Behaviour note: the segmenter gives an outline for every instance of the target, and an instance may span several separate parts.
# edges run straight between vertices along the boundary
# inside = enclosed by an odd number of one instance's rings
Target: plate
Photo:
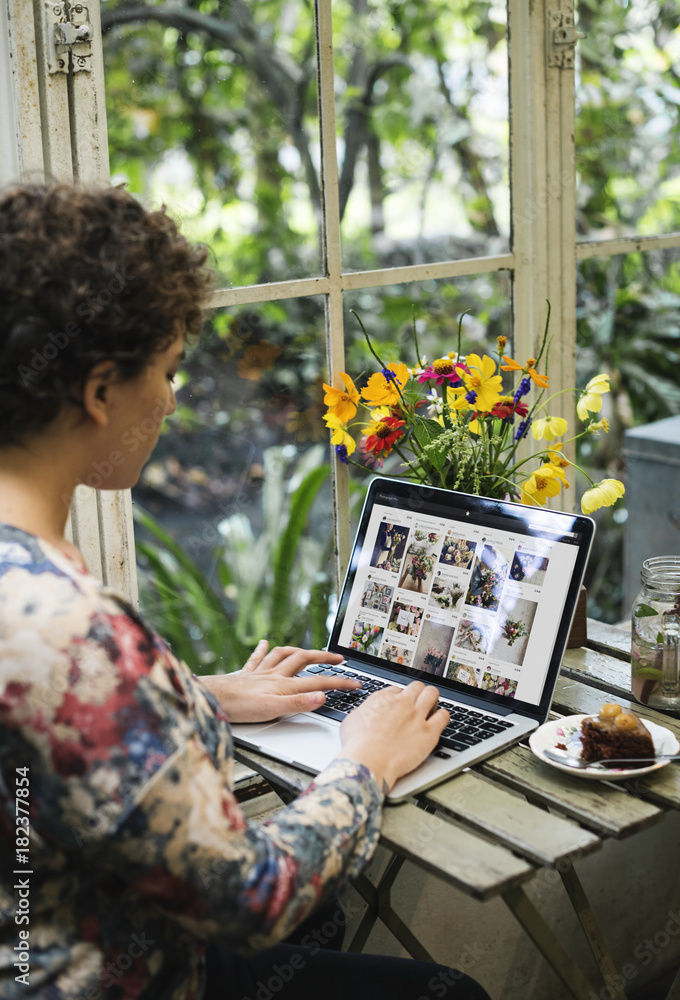
[[[584,714],[570,716],[550,721],[542,725],[529,736],[529,744],[535,756],[557,769],[576,777],[601,780],[618,780],[645,775],[666,766],[671,761],[658,761],[648,766],[611,768],[604,771],[599,768],[587,768],[577,769],[550,759],[542,752],[546,749],[563,754],[565,760],[580,758],[581,748],[580,732],[582,721],[590,716]],[[642,720],[650,733],[656,753],[677,753],[680,749],[677,739],[669,729],[647,720]],[[558,749],[557,744],[563,744],[568,748],[564,751]]]

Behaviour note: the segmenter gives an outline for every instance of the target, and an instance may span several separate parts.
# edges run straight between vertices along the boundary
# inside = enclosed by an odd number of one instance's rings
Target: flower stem
[[[370,351],[381,367],[383,371],[388,370],[388,366],[382,361],[372,346],[371,342],[365,327],[358,313],[353,309],[349,310],[356,318],[362,330]],[[406,409],[406,404],[398,382],[395,377],[393,383],[398,393],[404,407]]]
[[[412,306],[412,318],[413,334],[416,356],[418,366],[422,368],[422,364],[417,335],[416,326],[415,308],[416,307]]]

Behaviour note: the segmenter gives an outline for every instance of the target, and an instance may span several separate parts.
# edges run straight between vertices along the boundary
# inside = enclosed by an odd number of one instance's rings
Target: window
[[[95,38],[92,72],[49,80],[43,52],[48,31],[19,0],[6,0],[12,34],[18,165],[24,174],[45,168],[54,175],[86,177],[106,173],[106,147],[101,110],[106,91],[112,173],[144,196],[167,201],[191,237],[210,240],[220,278],[205,352],[194,359],[193,383],[184,390],[201,398],[179,415],[186,448],[200,430],[207,465],[158,451],[141,488],[175,489],[179,506],[209,511],[212,525],[239,512],[255,493],[264,443],[307,449],[322,439],[320,383],[369,363],[352,309],[358,311],[381,347],[407,356],[413,313],[429,356],[449,349],[458,315],[469,308],[464,329],[469,346],[512,332],[512,348],[519,358],[535,354],[543,329],[547,299],[552,307],[551,383],[558,390],[602,368],[603,343],[613,347],[604,359],[628,386],[613,394],[612,431],[626,420],[646,421],[680,408],[676,387],[661,388],[656,408],[651,387],[672,347],[672,316],[678,292],[677,171],[677,20],[667,4],[637,0],[582,0],[575,17],[585,36],[574,49],[574,9],[564,0],[397,3],[386,0],[232,0],[189,0],[181,7],[156,0],[132,6],[113,0],[87,4],[93,23],[102,12],[103,54]],[[350,476],[332,459],[337,572],[341,574],[350,545]],[[120,512],[110,535],[107,516],[91,522],[101,543],[129,530],[129,515]],[[621,447],[615,433],[582,459],[601,465]],[[41,88],[40,113],[24,97],[30,78]],[[231,485],[219,463],[219,447],[229,451]],[[559,404],[573,427],[572,400],[564,395]],[[637,368],[629,348],[632,339],[642,354]],[[640,323],[654,347],[639,344]],[[100,511],[104,494],[89,499]]]

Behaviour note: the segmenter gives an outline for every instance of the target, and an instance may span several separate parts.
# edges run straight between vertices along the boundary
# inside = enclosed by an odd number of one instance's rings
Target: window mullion
[[[566,12],[571,6],[564,0],[509,0],[511,83],[511,177],[513,249],[515,260],[513,311],[515,355],[522,361],[538,353],[545,324],[548,300],[551,306],[550,332],[553,338],[550,353],[550,393],[575,385],[575,292],[576,288],[575,235],[574,100],[574,70],[570,67],[548,67],[546,47],[546,12],[549,7]],[[567,393],[550,403],[551,414],[566,416],[573,428],[574,414],[572,399]],[[573,445],[567,447],[567,457],[573,457]]]
[[[335,107],[332,16],[332,0],[316,0],[317,57],[318,63],[319,109],[321,142],[322,252],[324,271],[328,278],[330,287],[325,299],[327,361],[330,384],[342,387],[339,372],[344,369],[344,331],[342,285],[342,270]],[[351,545],[349,507],[349,482],[348,469],[332,451],[331,456],[336,576],[339,591],[349,559]]]

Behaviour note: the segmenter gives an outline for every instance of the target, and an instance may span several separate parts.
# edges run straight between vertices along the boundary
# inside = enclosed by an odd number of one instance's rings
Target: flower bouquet
[[[424,580],[432,571],[435,561],[434,556],[422,550],[416,550],[411,556],[410,562],[406,569],[406,573],[411,576],[414,580]]]
[[[438,648],[430,646],[427,650],[424,657],[424,664],[430,668],[435,673],[442,665],[445,659],[445,653]]]
[[[544,398],[550,382],[547,373],[539,373],[538,366],[546,351],[550,309],[538,358],[529,358],[522,364],[504,353],[507,343],[505,336],[497,339],[499,365],[490,356],[471,353],[463,358],[460,353],[462,316],[458,328],[458,350],[428,363],[420,354],[415,328],[414,336],[417,365],[410,369],[401,361],[384,362],[375,351],[360,319],[354,312],[380,369],[369,377],[366,386],[359,392],[349,374],[340,373],[345,389],[324,385],[327,410],[324,418],[340,461],[381,470],[387,457],[394,452],[402,462],[402,472],[394,473],[431,485],[499,499],[507,497],[531,505],[543,505],[568,485],[565,470],[570,464],[562,452],[568,422],[550,413],[549,404],[559,393]],[[608,431],[607,419],[595,419],[602,408],[602,395],[609,391],[609,375],[599,373],[578,395],[576,411],[585,428],[569,440]],[[611,478],[596,483],[580,468],[591,484],[580,502],[584,514],[614,503],[624,494],[623,483]],[[546,441],[543,450],[527,458],[518,452],[520,442],[530,433],[536,441]],[[360,403],[368,411],[369,421],[361,424],[357,443],[353,434]],[[517,380],[506,390],[498,368]],[[350,458],[357,451],[364,465]],[[532,403],[528,400],[531,391],[539,393]],[[540,466],[529,471],[528,464],[538,461]]]
[[[363,651],[368,651],[370,646],[381,631],[380,626],[371,626],[361,622],[356,622],[353,628],[351,639],[349,644],[351,648],[359,649]]]
[[[441,592],[433,592],[432,596],[432,600],[444,610],[455,609],[458,601],[463,594],[463,590],[457,587],[444,586]]]
[[[516,640],[529,634],[528,630],[523,622],[519,620],[508,619],[504,622],[501,632],[503,637],[507,642],[511,647]]]

